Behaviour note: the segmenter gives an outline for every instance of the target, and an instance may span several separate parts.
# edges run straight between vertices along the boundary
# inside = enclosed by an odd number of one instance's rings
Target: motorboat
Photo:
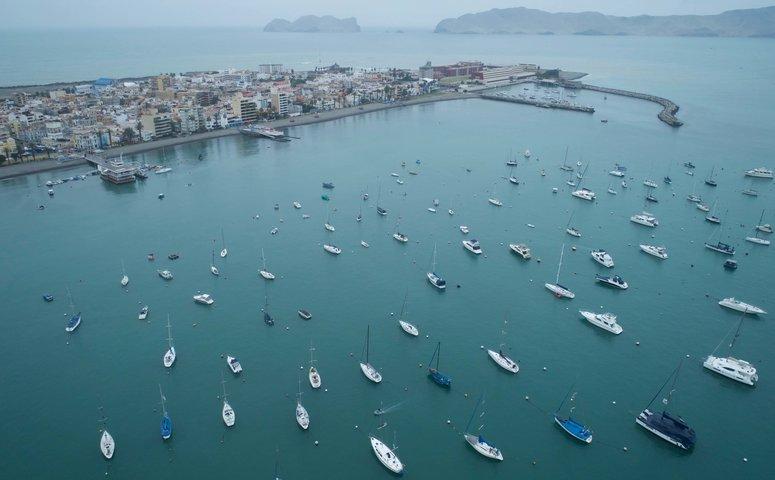
[[[279,231],[279,229],[278,227],[274,227],[270,230],[270,234],[272,235],[276,235]]]
[[[608,187],[607,192],[608,193],[613,195],[617,195],[619,193],[616,190],[611,187]]]
[[[611,170],[613,171],[609,171],[609,174],[613,176],[620,177],[624,177],[625,175],[626,174],[622,171],[618,170]]]
[[[762,315],[767,313],[766,311],[757,306],[743,302],[732,297],[727,297],[718,302],[720,306],[741,312],[748,314],[755,315]]]
[[[705,368],[742,383],[753,386],[758,380],[758,376],[756,368],[749,362],[732,357],[718,357],[711,355],[704,360],[703,365]]]
[[[469,251],[477,255],[481,254],[482,250],[478,240],[474,239],[469,240],[463,240],[462,243],[464,248]]]
[[[513,176],[509,176],[508,179],[509,182],[515,185],[519,185],[520,184],[519,180],[515,177]]]
[[[410,323],[403,320],[399,320],[399,324],[403,331],[412,336],[416,337],[420,334],[416,326]]]
[[[227,364],[234,375],[241,373],[243,369],[240,363],[237,359],[236,357],[229,355],[227,357]]]
[[[129,282],[129,278],[125,273],[120,280],[121,286],[127,286]]]
[[[600,328],[615,334],[617,335],[623,332],[623,328],[616,322],[617,316],[611,313],[597,313],[586,311],[579,311],[580,314],[590,323]]]
[[[639,224],[645,226],[653,228],[659,225],[657,218],[651,214],[646,212],[642,212],[644,213],[636,214],[630,217],[631,222]]]
[[[663,179],[663,181],[664,183],[669,185],[672,184],[672,180],[670,176],[665,176]]]
[[[499,207],[503,205],[503,204],[499,199],[492,197],[490,198],[488,198],[488,202],[493,205]]]
[[[585,200],[594,201],[595,197],[595,193],[587,188],[581,188],[578,190],[576,190],[571,193],[572,196]]]
[[[704,243],[705,247],[709,249],[723,254],[730,255],[735,255],[735,247],[720,241],[715,244],[713,244],[706,242]]]
[[[608,268],[614,267],[614,262],[610,254],[603,250],[597,250],[593,250],[590,252],[593,259],[600,264]]]
[[[332,232],[336,231],[335,230],[335,227],[331,224],[326,222],[324,225],[325,230]]]
[[[301,209],[302,207],[301,203],[297,201],[294,201],[292,204],[295,209]]]
[[[341,248],[338,247],[334,245],[325,244],[323,247],[325,251],[326,251],[334,255],[338,255],[342,252]]]
[[[618,288],[624,290],[628,288],[628,283],[622,279],[619,275],[607,276],[596,274],[595,279],[599,282],[606,285]]]
[[[303,309],[301,309],[297,312],[300,317],[305,320],[309,320],[312,318],[312,314],[307,310]]]
[[[773,233],[773,227],[769,224],[762,224],[756,226],[756,229],[764,233],[769,233],[769,234]]]
[[[525,158],[529,158],[531,157],[531,153],[529,149],[524,151],[523,155]]]
[[[459,228],[462,233],[464,234],[468,234],[470,230],[468,229],[470,228],[464,225],[461,225]]]
[[[391,177],[398,178],[400,175],[397,173],[394,172],[390,174]]]
[[[66,332],[71,333],[75,331],[80,325],[82,320],[81,311],[76,314],[72,315],[65,328]]]
[[[144,320],[146,319],[149,312],[149,307],[146,305],[142,307],[138,315],[138,319],[140,320]]]
[[[398,241],[402,243],[407,243],[409,239],[407,238],[409,237],[399,232],[395,232],[393,235],[393,238]]]
[[[512,373],[516,373],[519,371],[519,367],[517,363],[505,354],[500,350],[496,351],[488,348],[487,352],[490,358],[498,365],[507,371]]]
[[[157,270],[157,274],[163,279],[165,280],[169,280],[173,279],[173,275],[171,271],[169,270]]]
[[[403,179],[398,178],[397,180],[396,178],[396,183],[400,185],[403,185],[405,183]]]
[[[372,449],[378,460],[389,470],[394,473],[399,475],[403,473],[404,467],[401,461],[394,451],[379,439],[374,436],[369,436]]]
[[[212,305],[214,302],[213,298],[208,294],[206,293],[199,293],[201,294],[194,295],[193,298],[196,303],[198,303],[206,305]]]
[[[437,212],[436,208],[432,207],[428,207],[427,210],[428,212],[433,213],[437,213]]]
[[[659,246],[640,244],[639,246],[642,251],[656,257],[664,260],[668,258],[667,248],[663,246]]]
[[[745,237],[745,240],[752,243],[765,246],[769,246],[771,242],[770,241],[770,240],[757,237],[747,236],[749,237]]]
[[[210,271],[212,275],[217,276],[221,275],[220,274],[219,270],[215,265],[211,265],[210,267]]]
[[[180,258],[180,255],[177,253],[171,253],[168,255],[168,259],[171,260],[176,260]]]
[[[693,163],[689,161],[690,162],[684,162],[683,166],[684,165],[687,168],[693,169],[697,167],[693,164]]]
[[[735,270],[738,268],[738,264],[736,260],[728,259],[724,261],[723,267],[726,269],[731,270]]]
[[[54,301],[54,296],[50,294],[44,294],[42,297],[46,302],[50,302]]]
[[[335,188],[333,183],[329,182],[324,182],[323,181],[322,186],[324,189],[333,189]]]
[[[366,243],[368,242],[362,240],[360,243],[362,247],[367,248],[371,247],[370,246],[369,243]]]
[[[648,179],[647,179],[643,181],[643,185],[650,188],[658,188],[658,184],[652,180]]]
[[[106,428],[102,433],[100,440],[100,449],[104,457],[109,460],[113,457],[115,450],[115,442],[113,438]]]
[[[773,179],[773,171],[769,169],[762,167],[758,167],[745,172],[745,176],[760,178]]]
[[[509,244],[509,249],[514,253],[520,256],[524,259],[528,260],[532,257],[530,248],[524,244]]]
[[[449,215],[452,216],[456,213],[455,212],[453,209],[449,209],[448,212]]]

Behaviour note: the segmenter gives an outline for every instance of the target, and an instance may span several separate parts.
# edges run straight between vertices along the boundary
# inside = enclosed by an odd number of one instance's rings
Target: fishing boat
[[[314,365],[315,364],[314,355],[315,348],[310,345],[310,365],[308,373],[308,379],[310,384],[312,388],[316,389],[320,388],[322,384],[322,380],[320,375],[318,371]]]
[[[297,312],[300,317],[305,320],[308,320],[312,318],[312,314],[307,310],[303,309],[301,309]]]
[[[223,392],[222,401],[223,403],[221,413],[222,419],[224,423],[227,427],[231,427],[235,424],[236,418],[235,412],[231,405],[228,402],[225,378],[224,380],[222,376],[222,382]]]
[[[365,351],[365,356],[359,364],[362,372],[369,380],[375,383],[380,383],[382,380],[382,376],[378,370],[370,364],[369,360],[370,340],[370,325],[368,325],[364,349]]]
[[[437,342],[437,346],[429,363],[428,374],[431,379],[437,384],[442,387],[447,388],[451,387],[452,378],[440,372],[438,368],[440,360],[440,342]],[[433,363],[435,358],[436,363],[434,367]]]
[[[149,307],[146,305],[142,307],[138,315],[138,319],[140,320],[144,320],[146,319],[149,312]]]
[[[624,290],[629,287],[628,283],[622,279],[619,275],[607,276],[596,274],[595,276],[595,280],[605,285],[615,287]]]
[[[227,364],[230,370],[231,370],[233,374],[237,375],[243,371],[243,369],[240,363],[235,356],[227,355]]]
[[[514,253],[520,256],[525,260],[529,260],[532,256],[530,248],[524,244],[517,244],[511,243],[513,244],[509,244],[509,249]]]
[[[295,413],[296,420],[299,426],[304,430],[308,430],[310,423],[310,418],[308,413],[306,409],[303,405],[301,401],[301,397],[302,395],[300,387],[300,378],[299,380],[299,392],[297,396],[297,402],[296,406]]]
[[[640,244],[639,246],[642,251],[648,254],[664,260],[668,258],[667,248],[663,246],[656,246],[652,245]]]
[[[759,167],[745,171],[745,176],[758,178],[773,179],[773,171],[769,169],[763,167]]]
[[[468,229],[470,228],[464,225],[460,225],[459,230],[464,234],[468,234],[470,230]]]
[[[274,274],[272,272],[268,271],[266,265],[266,261],[263,248],[261,249],[262,263],[262,267],[263,268],[259,269],[259,273],[264,279],[269,280],[273,280],[276,278]]]
[[[219,276],[220,274],[219,269],[216,267],[215,262],[215,240],[213,240],[213,243],[211,253],[211,261],[210,270],[211,274],[215,276]]]
[[[564,255],[564,243],[562,246],[560,259],[558,265],[555,283],[546,283],[545,287],[549,290],[558,298],[567,298],[571,299],[575,298],[575,293],[574,293],[559,283],[559,278],[562,264],[562,260]]]
[[[120,282],[121,286],[125,287],[126,286],[127,286],[129,282],[129,278],[126,273],[123,260],[121,261],[122,265],[122,276]]]
[[[731,331],[724,336],[716,348],[709,356],[704,359],[703,366],[708,369],[721,375],[753,387],[758,380],[758,376],[756,368],[749,362],[731,356],[723,357],[719,357],[715,356],[717,351],[725,341]],[[742,315],[738,323],[737,329],[728,347],[730,355],[735,343],[740,334],[740,330],[743,320]]]
[[[224,228],[221,228],[222,246],[222,248],[220,252],[220,258],[224,258],[228,255],[228,251],[226,247],[224,234],[223,229]]]
[[[462,243],[464,248],[469,251],[477,255],[481,255],[482,251],[481,247],[477,239],[472,239],[470,240],[463,240]]]
[[[173,424],[171,418],[168,413],[166,409],[166,397],[164,396],[160,383],[159,388],[162,406],[162,418],[160,426],[160,433],[163,440],[168,440],[172,436]]]
[[[490,349],[487,350],[489,357],[499,366],[508,372],[516,374],[519,370],[518,364],[504,353],[505,343],[503,340],[499,346],[497,351]],[[506,332],[506,327],[508,323],[508,319],[504,317],[503,329],[502,327],[501,333],[502,339],[505,340]]]
[[[430,271],[426,275],[429,282],[435,287],[440,290],[446,290],[446,281],[442,277],[435,273],[436,269],[436,260],[437,250],[436,243],[434,243],[434,249],[432,259],[431,267]]]
[[[171,330],[171,326],[168,313],[167,317],[168,343],[168,349],[163,356],[163,365],[167,368],[171,368],[176,360],[176,350],[172,342]]]
[[[630,221],[634,223],[653,228],[659,225],[659,223],[657,219],[654,215],[647,212],[643,212],[639,214],[636,214],[630,217]]]
[[[605,251],[600,249],[597,249],[590,252],[592,258],[598,263],[608,268],[614,267],[614,262],[611,255]]]
[[[325,251],[326,251],[334,255],[338,255],[341,254],[342,250],[338,247],[334,245],[326,244],[323,247]]]
[[[401,461],[395,452],[395,445],[393,450],[377,437],[370,435],[369,437],[371,446],[374,453],[377,458],[387,469],[396,474],[400,475],[403,473],[404,467]]]
[[[570,389],[558,408],[553,415],[556,424],[560,426],[563,430],[575,439],[585,444],[591,444],[593,437],[593,432],[587,427],[570,416],[575,408],[575,405],[571,407],[567,417],[563,417],[560,413],[564,404],[568,398],[571,403],[575,401],[576,391],[571,395],[573,389],[572,385]]]
[[[646,407],[636,418],[636,423],[658,437],[668,442],[685,450],[692,449],[696,441],[696,432],[679,416],[675,416],[664,410],[661,412],[652,412],[649,408],[666,386],[669,381],[674,378],[673,384],[666,397],[662,399],[662,404],[667,405],[670,403],[672,395],[676,390],[676,385],[681,365],[679,362],[678,367],[674,370]]]
[[[157,274],[163,279],[165,280],[169,280],[173,279],[173,275],[171,271],[169,270],[157,270]]]
[[[75,313],[74,304],[69,288],[67,288],[67,292],[69,301],[70,308],[72,313],[70,318],[65,328],[66,332],[71,333],[75,331],[80,325],[82,320],[81,312]]]
[[[503,461],[503,457],[502,453],[495,445],[484,438],[481,433],[474,434],[469,433],[471,424],[475,417],[477,411],[484,402],[482,394],[476,404],[465,430],[464,439],[476,452],[488,458],[499,461]],[[480,422],[485,414],[483,409],[478,418]],[[484,425],[483,423],[477,430],[478,433],[483,429]]]
[[[720,306],[734,310],[744,313],[754,315],[762,315],[767,313],[766,311],[757,306],[743,302],[732,297],[727,297],[718,302]]]
[[[713,177],[715,169],[715,166],[713,166],[709,175],[704,181],[705,184],[712,187],[716,187],[717,186],[717,182],[716,181]]]
[[[598,314],[593,312],[585,311],[578,311],[589,323],[617,335],[623,332],[623,328],[616,322],[617,318],[616,315],[607,312]]]
[[[203,304],[206,305],[212,305],[214,302],[214,300],[209,294],[205,293],[199,293],[193,296],[193,300],[197,303]]]

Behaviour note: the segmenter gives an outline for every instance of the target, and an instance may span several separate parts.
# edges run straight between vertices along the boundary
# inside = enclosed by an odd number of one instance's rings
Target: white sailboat
[[[129,282],[129,278],[125,270],[124,262],[125,261],[121,260],[122,268],[122,277],[120,281],[121,286],[127,286]]]
[[[464,437],[465,441],[478,453],[488,458],[499,461],[503,460],[502,452],[490,442],[487,441],[480,433],[475,434],[469,433],[470,426],[480,405],[484,403],[482,394],[479,399],[473,411],[465,430]],[[486,415],[483,409],[482,413],[477,417],[479,422]],[[479,432],[484,428],[484,423],[476,430]]]
[[[167,317],[168,343],[168,349],[165,353],[163,357],[163,363],[166,368],[170,368],[176,360],[176,350],[172,342],[171,330],[171,326],[168,313]]]
[[[266,265],[266,261],[263,248],[261,249],[262,263],[262,267],[259,271],[259,273],[264,279],[269,280],[274,280],[275,276],[272,272],[268,271]]]
[[[567,224],[566,225],[566,233],[574,237],[579,238],[583,235],[582,234],[576,227],[571,226],[572,219],[575,214],[575,210],[571,215]]]
[[[756,368],[749,362],[731,356],[723,357],[719,357],[715,356],[717,351],[725,341],[731,330],[724,337],[714,351],[703,362],[704,367],[721,375],[753,387],[758,380],[758,376]],[[743,320],[742,314],[736,331],[729,345],[729,350],[730,354],[739,335]]]
[[[518,364],[504,353],[505,343],[501,342],[497,351],[490,349],[487,350],[488,355],[495,363],[508,372],[516,374],[519,370]],[[501,335],[505,338],[508,319],[504,318],[503,328],[501,331]]]
[[[331,222],[331,211],[329,207],[327,219],[324,225],[325,230],[329,231],[330,232],[334,232],[335,228]]]
[[[748,314],[755,315],[762,315],[767,313],[766,311],[757,306],[740,301],[733,297],[725,298],[718,302],[720,306]]]
[[[746,236],[745,240],[753,243],[765,246],[769,246],[771,242],[767,239],[761,238],[759,236],[759,232],[762,231],[761,229],[764,212],[764,209],[761,214],[759,222],[754,229],[754,236]]]
[[[210,270],[211,274],[215,276],[219,276],[220,274],[219,270],[215,264],[215,241],[214,239],[212,243],[211,256],[211,261]]]
[[[231,427],[235,424],[236,416],[233,408],[228,402],[225,383],[226,384],[225,380],[222,375],[223,398],[222,396],[223,404],[221,413],[222,419],[227,427]]]
[[[558,266],[555,283],[546,283],[545,287],[553,293],[556,297],[561,298],[567,298],[571,299],[575,298],[575,293],[574,293],[559,283],[559,277],[561,269],[563,256],[564,256],[564,243],[562,247],[560,260]]]
[[[395,231],[394,235],[393,233],[393,238],[401,243],[407,243],[409,239],[406,235],[400,232],[399,228],[400,216],[399,217],[396,222]]]
[[[367,328],[367,332],[365,344],[365,363],[362,358],[362,360],[359,364],[362,371],[365,376],[370,380],[375,383],[380,383],[382,380],[382,376],[378,370],[370,364],[369,359],[370,337],[370,324]]]
[[[224,234],[223,232],[223,228],[221,228],[222,245],[222,249],[220,252],[220,258],[224,258],[228,255],[228,251],[226,247]]]
[[[402,474],[404,467],[401,461],[398,457],[395,452],[396,449],[394,444],[393,450],[389,447],[381,440],[375,436],[371,435],[369,437],[371,446],[374,453],[377,458],[387,469],[396,474]]]
[[[314,365],[315,361],[314,358],[314,354],[315,348],[312,346],[310,346],[310,364],[308,376],[310,385],[315,389],[320,388],[322,384],[322,380],[320,375],[318,371]]]
[[[308,412],[303,405],[301,401],[301,397],[302,395],[300,385],[300,377],[299,379],[299,390],[297,398],[297,403],[295,411],[296,420],[298,424],[303,430],[308,430],[310,423],[310,418]]]
[[[115,443],[114,439],[107,429],[107,417],[103,416],[100,421],[103,425],[102,433],[100,439],[100,449],[102,454],[106,459],[111,460],[115,452]],[[100,412],[102,412],[102,407],[99,408]]]
[[[435,242],[430,272],[429,270],[426,275],[429,281],[432,285],[440,290],[446,290],[446,282],[440,275],[436,274],[436,261],[437,247]]]
[[[405,295],[404,301],[400,313],[398,322],[403,331],[411,336],[417,337],[419,334],[417,327],[413,324],[405,320],[405,317],[407,312],[406,308],[407,302],[408,290]]]

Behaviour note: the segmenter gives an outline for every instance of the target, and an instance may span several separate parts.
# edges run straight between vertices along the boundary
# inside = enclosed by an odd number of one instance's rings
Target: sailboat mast
[[[159,389],[162,406],[163,414],[166,415],[165,397],[164,397],[161,386],[159,383]]]
[[[651,405],[665,387],[672,377],[675,375],[677,381],[677,375],[682,363],[682,360],[676,368],[665,381],[650,401],[647,406],[647,408],[651,406]]]
[[[564,245],[563,243],[561,251],[561,255],[556,276],[556,282],[554,283],[558,283],[559,281],[559,277],[562,264],[562,262],[564,254]]]
[[[366,362],[368,365],[369,361],[369,353],[370,333],[370,325],[367,325],[366,347]]]
[[[572,384],[566,395],[563,399],[561,403],[558,407],[556,411],[556,413],[560,413],[559,412],[564,404],[564,403],[570,395],[575,385],[576,384]]]
[[[470,424],[471,424],[475,416],[477,410],[483,398],[483,394],[481,394],[474,408],[467,424],[465,430],[466,434],[469,430]]]

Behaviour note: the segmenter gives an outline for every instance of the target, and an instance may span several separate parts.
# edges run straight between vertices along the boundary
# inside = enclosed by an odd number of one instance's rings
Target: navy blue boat
[[[324,182],[322,185],[323,188],[328,189],[334,189],[334,184],[330,182]]]
[[[450,388],[452,379],[448,376],[442,373],[438,369],[439,365],[440,353],[440,342],[438,342],[437,346],[431,359],[429,363],[429,375],[432,380],[439,385],[445,388]],[[436,359],[436,363],[435,368],[433,365],[434,358]]]
[[[51,302],[54,300],[54,296],[50,294],[45,294],[44,293],[43,298],[46,302]]]
[[[675,389],[678,378],[678,374],[682,364],[682,360],[678,366],[665,381],[660,389],[652,399],[647,406],[636,418],[636,423],[645,429],[662,439],[685,450],[691,450],[696,442],[696,435],[694,430],[679,416],[674,416],[664,409],[662,412],[653,412],[649,409],[651,405],[664,389],[669,381],[673,378],[673,384],[666,398],[662,400],[663,404],[669,404],[671,396]]]
[[[163,414],[160,426],[160,433],[163,440],[166,440],[170,438],[172,434],[172,430],[173,426],[172,421],[166,409],[165,403],[166,399],[163,394],[161,387],[159,384],[159,388],[162,406],[162,410]]]

